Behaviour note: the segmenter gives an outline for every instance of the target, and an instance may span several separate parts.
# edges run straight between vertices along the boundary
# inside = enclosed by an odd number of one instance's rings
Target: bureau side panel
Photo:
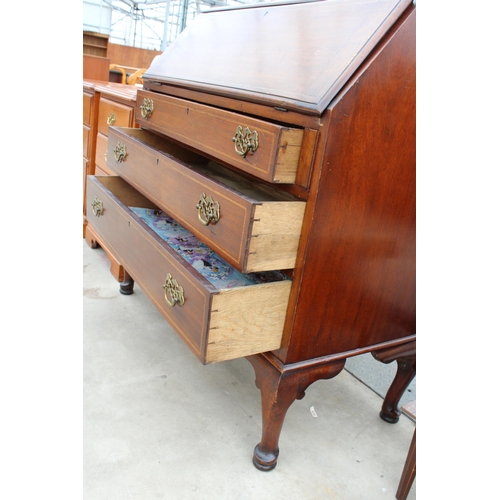
[[[292,362],[349,351],[414,335],[416,310],[415,283],[416,204],[415,163],[415,11],[413,11],[341,97],[332,105],[328,136],[301,278],[301,282],[286,354],[286,362]]]

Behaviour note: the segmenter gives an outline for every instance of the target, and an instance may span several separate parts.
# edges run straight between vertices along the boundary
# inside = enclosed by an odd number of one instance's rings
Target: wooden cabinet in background
[[[109,35],[100,33],[87,31],[83,31],[83,54],[101,57],[105,58],[108,57],[108,51]]]
[[[113,124],[132,128],[135,124],[135,107],[137,91],[135,86],[125,85],[103,81],[84,81],[83,88],[83,110],[84,122],[83,127],[84,167],[84,197],[86,201],[87,175],[116,175],[106,164],[106,154],[108,135],[108,127]],[[93,247],[100,246],[104,249],[110,262],[112,275],[119,281],[123,281],[124,273],[123,267],[109,249],[105,242],[95,234],[86,212],[91,209],[84,200],[84,237],[89,245]]]
[[[97,118],[99,94],[95,93],[95,82],[83,80],[83,85],[83,205],[84,227],[84,235],[85,237],[86,216],[86,185],[87,175],[95,175],[95,155],[97,124]]]
[[[108,83],[103,85],[97,85],[96,88],[100,95],[97,125],[96,152],[96,175],[116,175],[114,171],[107,166],[106,156],[109,126],[133,127],[135,123],[135,106],[137,95],[137,88],[134,86],[112,83]]]

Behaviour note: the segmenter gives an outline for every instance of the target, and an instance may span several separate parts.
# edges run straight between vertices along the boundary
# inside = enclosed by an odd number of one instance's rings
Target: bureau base
[[[253,463],[259,471],[271,471],[276,467],[279,453],[279,439],[287,412],[294,401],[303,399],[307,388],[316,381],[334,378],[343,370],[346,360],[351,354],[337,355],[288,365],[284,364],[270,352],[245,357],[253,367],[256,376],[255,383],[261,394],[262,430],[261,440],[254,450]],[[400,415],[399,404],[404,393],[416,374],[416,341],[411,339],[401,344],[380,347],[372,351],[374,358],[385,364],[396,361],[398,365],[396,374],[383,402],[380,417],[385,421],[392,424],[397,423]],[[122,282],[120,284],[120,293],[124,295],[132,295],[135,283],[133,278],[124,269]]]
[[[252,364],[256,375],[256,386],[261,390],[262,410],[262,437],[260,443],[254,448],[253,464],[260,471],[271,471],[276,467],[279,453],[279,438],[287,410],[296,399],[301,400],[305,395],[305,391],[314,381],[333,378],[343,370],[347,356],[343,358],[336,357],[331,359],[317,362],[310,360],[306,363],[298,363],[294,365],[284,365],[270,352],[247,357],[248,361]],[[372,352],[374,358],[386,364],[396,360],[398,364],[398,370],[384,400],[380,416],[385,422],[396,423],[399,419],[400,412],[398,405],[406,389],[416,375],[416,341],[409,343]]]

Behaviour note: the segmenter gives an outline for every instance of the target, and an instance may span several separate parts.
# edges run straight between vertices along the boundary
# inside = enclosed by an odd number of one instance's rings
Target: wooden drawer
[[[150,201],[117,176],[96,177],[89,175],[87,189],[87,217],[93,229],[167,320],[202,363],[206,364],[276,349],[280,347],[291,284],[289,279],[233,288],[216,287],[203,276],[136,215],[129,206],[156,209]],[[183,298],[183,305],[173,302],[174,292],[169,288],[168,275],[172,277],[182,289],[176,288],[177,296]],[[95,211],[95,199],[102,201],[102,213]],[[169,306],[167,300],[175,304]]]
[[[92,107],[93,97],[92,95],[86,92],[83,92],[83,124],[88,126],[89,128],[91,125]]]
[[[109,175],[116,175],[115,171],[107,165],[106,157],[107,155],[108,142],[108,138],[99,133],[97,136],[96,145],[96,156],[95,160],[96,166]]]
[[[107,157],[108,167],[126,180],[243,273],[250,272],[294,268],[306,203],[270,185],[253,181],[225,167],[144,129],[111,127],[109,132]],[[216,218],[210,219],[211,202],[218,204]],[[123,159],[117,155],[120,148],[126,154]]]
[[[189,101],[147,91],[139,90],[136,105],[136,121],[141,127],[157,131],[226,163],[269,182],[276,183],[295,183],[303,135],[303,130],[275,124]],[[245,156],[238,154],[237,149],[244,153],[235,137],[242,138],[246,129],[251,136],[255,133],[258,140],[255,151],[248,151]],[[152,112],[148,117],[147,108],[152,102]]]
[[[128,127],[133,126],[134,114],[134,108],[109,100],[102,96],[99,103],[98,128],[98,132],[106,136],[108,135],[108,129],[109,125]]]

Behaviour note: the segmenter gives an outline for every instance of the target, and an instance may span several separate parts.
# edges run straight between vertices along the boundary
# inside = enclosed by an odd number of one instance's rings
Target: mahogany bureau
[[[87,190],[88,222],[126,269],[122,289],[130,294],[135,281],[203,364],[246,356],[253,366],[262,401],[262,437],[254,452],[253,464],[260,470],[272,470],[277,464],[279,436],[288,408],[313,382],[340,374],[348,357],[370,352],[384,364],[397,360],[398,370],[381,408],[381,417],[391,423],[399,419],[398,402],[416,372],[415,237],[415,5],[409,0],[330,0],[314,2],[274,3],[202,13],[144,74],[144,89],[137,92],[136,117],[141,129],[109,127],[106,163],[117,176],[89,176]]]

